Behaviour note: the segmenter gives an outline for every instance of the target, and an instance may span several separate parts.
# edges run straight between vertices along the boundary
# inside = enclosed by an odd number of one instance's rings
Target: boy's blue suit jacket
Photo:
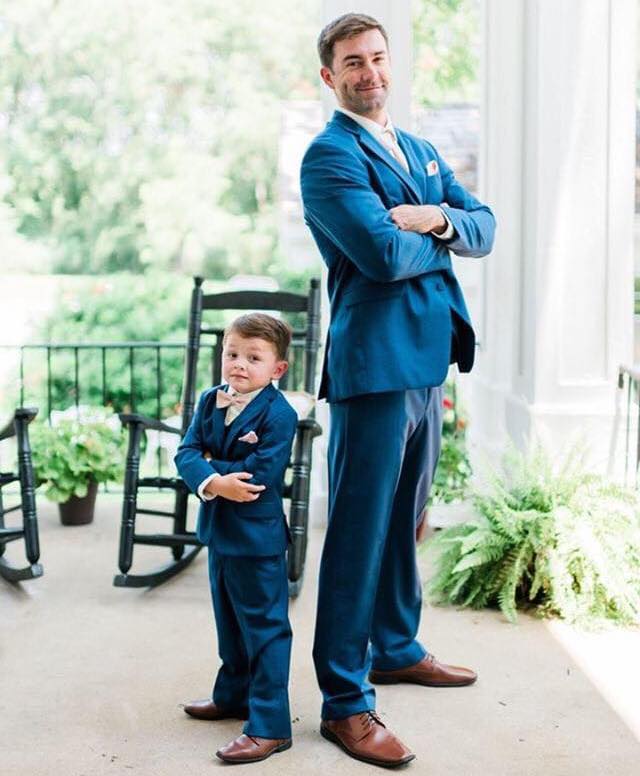
[[[201,542],[212,545],[219,554],[242,556],[269,556],[285,552],[289,535],[282,504],[282,489],[285,470],[288,463],[297,424],[297,414],[278,389],[269,383],[224,430],[225,408],[216,408],[216,392],[229,386],[217,386],[203,392],[192,420],[175,456],[176,469],[194,494],[200,484],[215,471],[222,475],[232,472],[248,471],[254,475],[248,482],[267,486],[256,501],[234,502],[219,496],[211,501],[201,501],[196,532]],[[259,439],[252,444],[237,439],[253,430]],[[214,459],[207,461],[203,456],[204,451],[210,451]]]
[[[465,190],[430,143],[396,128],[397,139],[409,163],[410,174],[366,130],[339,110],[306,151],[301,168],[301,187],[305,217],[328,269],[328,289],[332,311],[319,396],[332,402],[363,394],[439,385],[444,381],[450,361],[457,361],[461,371],[470,371],[474,359],[475,339],[462,293],[452,269],[449,249],[461,256],[480,257],[492,249],[495,226],[493,212]],[[444,243],[433,236],[400,230],[392,220],[388,210],[400,204],[444,206],[456,233],[453,239]],[[453,333],[455,349],[451,351]]]

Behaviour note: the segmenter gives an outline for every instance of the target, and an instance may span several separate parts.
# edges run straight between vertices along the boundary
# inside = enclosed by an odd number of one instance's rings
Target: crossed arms
[[[437,157],[442,176],[443,202],[447,202],[446,214],[455,230],[455,237],[445,245],[432,236],[442,225],[439,206],[404,205],[388,210],[370,183],[365,166],[357,155],[321,140],[311,145],[304,158],[301,173],[301,184],[306,218],[349,258],[365,276],[374,281],[389,282],[425,274],[441,264],[443,250],[451,249],[460,256],[484,256],[492,249],[495,221],[491,210],[466,191],[456,180],[452,171],[441,158]]]
[[[199,494],[202,483],[208,480],[203,492],[210,498],[220,496],[233,501],[255,501],[263,490],[275,484],[276,478],[280,477],[288,462],[297,423],[295,412],[289,414],[286,410],[272,418],[268,418],[261,431],[259,440],[250,454],[241,460],[231,461],[215,458],[205,458],[205,454],[211,445],[205,441],[202,427],[203,407],[209,392],[205,392],[200,398],[197,409],[174,458],[179,473],[193,492]]]

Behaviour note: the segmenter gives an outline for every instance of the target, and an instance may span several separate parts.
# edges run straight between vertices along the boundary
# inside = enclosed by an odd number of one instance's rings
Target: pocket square
[[[432,176],[438,174],[439,170],[438,162],[435,160],[431,160],[426,166],[428,176]]]
[[[246,434],[238,438],[238,441],[254,444],[258,442],[258,437],[255,432],[252,430]]]

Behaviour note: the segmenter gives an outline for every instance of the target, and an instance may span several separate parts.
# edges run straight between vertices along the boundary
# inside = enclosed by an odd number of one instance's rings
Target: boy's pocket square
[[[246,434],[238,438],[238,441],[254,444],[258,442],[258,437],[255,432],[252,430]]]

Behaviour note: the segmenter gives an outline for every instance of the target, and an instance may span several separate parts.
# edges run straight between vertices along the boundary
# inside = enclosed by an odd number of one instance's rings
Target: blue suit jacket
[[[285,552],[289,535],[282,505],[283,480],[297,426],[297,415],[280,391],[269,383],[224,430],[226,408],[216,408],[216,393],[228,386],[217,386],[203,392],[190,425],[177,451],[175,462],[181,477],[195,494],[200,484],[215,471],[222,475],[232,472],[248,471],[254,475],[248,482],[267,486],[256,501],[234,502],[219,496],[212,500],[201,502],[196,532],[202,542],[213,546],[222,555],[267,556]],[[253,429],[259,440],[253,444],[237,439]],[[214,458],[208,462],[202,455],[208,449]]]
[[[461,256],[480,257],[491,251],[495,227],[493,213],[459,185],[450,169],[429,142],[396,129],[398,141],[409,163],[410,174],[367,131],[342,112],[336,112],[324,131],[315,138],[304,156],[301,172],[301,186],[305,217],[328,269],[328,289],[332,311],[319,395],[333,402],[361,394],[440,385],[445,379],[449,363],[457,360],[461,371],[470,371],[474,358],[475,338],[461,290],[452,269],[449,248]],[[455,237],[445,244],[433,236],[399,230],[388,211],[399,204],[448,205],[446,211],[455,229]],[[438,171],[429,176],[426,166],[435,161]]]

